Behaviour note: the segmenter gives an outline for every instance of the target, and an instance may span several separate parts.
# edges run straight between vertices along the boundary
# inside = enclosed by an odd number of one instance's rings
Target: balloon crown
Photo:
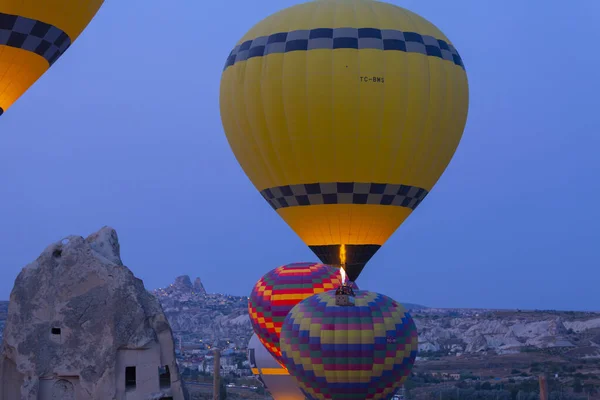
[[[354,301],[355,294],[351,286],[347,284],[343,284],[343,285],[337,288],[336,291],[335,301],[337,306],[355,306],[355,299]]]

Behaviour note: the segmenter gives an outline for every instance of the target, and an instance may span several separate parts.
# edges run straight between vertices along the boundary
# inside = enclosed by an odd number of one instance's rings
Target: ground
[[[518,392],[527,393],[534,393],[539,390],[538,380],[540,375],[547,376],[550,393],[556,391],[558,398],[566,399],[573,398],[596,399],[600,398],[600,359],[577,359],[566,353],[562,354],[554,350],[542,350],[544,351],[526,352],[506,355],[484,354],[479,355],[449,356],[426,360],[420,360],[414,367],[412,376],[406,386],[412,398],[427,398],[436,393],[460,394],[460,389],[491,391],[495,389],[514,394],[507,398],[516,398]],[[460,379],[452,379],[449,374],[460,374]],[[498,398],[504,398],[499,393]],[[471,397],[461,395],[461,398]]]

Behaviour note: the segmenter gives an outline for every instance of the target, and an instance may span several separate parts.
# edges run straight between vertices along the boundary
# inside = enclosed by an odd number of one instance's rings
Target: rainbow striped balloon
[[[356,291],[355,306],[337,306],[334,290],[312,296],[296,305],[287,316],[282,327],[280,342],[283,363],[294,378],[308,400],[371,400],[390,399],[398,387],[402,385],[410,373],[416,357],[418,346],[417,330],[414,321],[402,305],[385,295],[367,291]]]
[[[279,348],[279,338],[283,321],[291,309],[301,301],[315,294],[337,289],[342,283],[340,269],[322,264],[305,262],[303,263],[294,263],[278,267],[265,274],[255,285],[251,293],[248,304],[250,318],[253,328],[259,339],[271,354],[281,363],[281,352]],[[354,288],[359,289],[354,283]]]

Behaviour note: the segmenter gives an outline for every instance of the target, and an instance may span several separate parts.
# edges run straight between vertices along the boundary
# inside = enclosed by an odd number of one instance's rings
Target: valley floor
[[[416,363],[411,377],[406,385],[410,398],[427,398],[432,395],[444,395],[444,399],[459,398],[472,398],[465,392],[480,391],[501,399],[505,396],[511,399],[516,398],[521,391],[521,400],[527,399],[529,394],[535,394],[539,389],[539,375],[547,376],[549,391],[555,393],[556,398],[567,399],[600,399],[600,359],[578,359],[548,351],[537,351],[503,355],[485,354],[477,355],[449,356],[423,360]]]

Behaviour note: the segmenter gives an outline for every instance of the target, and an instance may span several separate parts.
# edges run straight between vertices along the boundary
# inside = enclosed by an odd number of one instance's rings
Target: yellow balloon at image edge
[[[4,112],[33,85],[68,48],[82,32],[103,4],[103,0],[36,0],[32,1],[14,0],[3,0],[0,4],[0,70],[0,115]]]
[[[221,80],[220,95],[221,118],[228,141],[239,163],[254,185],[277,212],[324,263],[344,267],[353,282],[367,262],[432,189],[452,158],[463,133],[468,111],[468,82],[462,59],[447,37],[432,24],[414,13],[390,4],[367,0],[320,0],[293,6],[270,16],[253,27],[237,44],[227,59]]]

